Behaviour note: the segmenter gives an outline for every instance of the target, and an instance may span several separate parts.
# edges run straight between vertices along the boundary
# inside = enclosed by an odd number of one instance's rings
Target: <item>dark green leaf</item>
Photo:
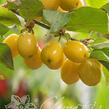
[[[21,0],[21,4],[19,5],[20,11],[19,12],[21,16],[28,20],[32,20],[37,17],[41,16],[43,8],[43,7],[42,3],[38,0]]]
[[[109,47],[107,48],[100,49],[108,56],[109,56]]]
[[[9,29],[7,29],[9,28],[4,25],[0,23],[0,35],[4,35],[7,31],[8,32]]]
[[[7,8],[1,7],[0,8],[0,23],[4,24],[8,26],[10,26],[16,24],[20,24],[20,22],[16,15],[11,11],[10,12]]]
[[[101,60],[99,60],[107,69],[109,72],[109,62]]]
[[[107,3],[107,0],[86,0],[87,5],[92,7],[99,8],[103,6],[103,5]]]
[[[105,4],[102,8],[103,9],[107,12],[109,13],[109,3]]]
[[[8,46],[8,45],[1,43],[0,44],[0,64],[4,65],[9,68],[12,69],[14,69],[13,65],[13,61],[11,52]]]
[[[74,11],[71,13],[71,17],[68,23],[67,22],[67,26],[66,26],[68,30],[73,31],[81,31],[88,32],[94,30],[92,31],[96,31],[102,33],[107,33],[108,31],[108,17],[106,13],[102,10],[94,8],[88,7],[83,7],[81,8],[77,9],[79,10]]]
[[[57,11],[49,10],[45,10],[44,9],[43,14],[44,17],[51,26],[51,27],[50,31],[53,32],[57,32],[62,29],[62,26],[63,28],[68,21],[70,16],[70,14],[66,13],[62,13]]]

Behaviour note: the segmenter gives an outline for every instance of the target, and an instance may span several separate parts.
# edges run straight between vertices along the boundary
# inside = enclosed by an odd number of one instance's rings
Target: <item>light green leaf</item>
[[[107,69],[109,72],[109,54],[108,56],[105,52],[107,51],[104,52],[103,50],[96,50],[92,51],[92,52],[90,56],[90,58],[93,58],[99,60]]]
[[[8,46],[8,45],[1,43],[0,44],[0,64],[4,65],[9,68],[12,69],[14,69],[13,65],[13,61],[11,52]]]
[[[86,0],[87,5],[93,7],[97,8],[101,8],[103,5],[107,3],[107,0]]]
[[[39,1],[41,0],[21,0],[21,4],[19,6],[20,11],[19,12],[21,16],[28,20],[32,20],[37,17],[41,16],[43,8],[44,8],[41,2]]]
[[[20,24],[20,22],[16,15],[11,11],[10,12],[7,8],[1,7],[0,8],[0,23],[4,24],[8,26],[10,26],[16,24]]]
[[[103,9],[107,12],[109,13],[109,3],[105,4],[102,8]]]
[[[109,70],[108,72],[109,68],[108,70],[104,67],[103,66],[103,71],[104,75],[107,85],[109,85]],[[108,62],[108,64],[109,64],[109,63]]]
[[[57,11],[49,10],[44,10],[43,13],[43,15],[45,19],[51,26],[51,27],[50,31],[53,32],[57,32],[62,29],[62,26],[63,28],[68,21],[70,16],[70,14],[66,13],[62,13]]]
[[[7,0],[0,0],[0,5],[6,3]]]
[[[104,68],[103,72],[107,83],[109,86],[109,55],[107,55],[101,50],[94,50],[91,54],[90,58],[93,58],[99,60],[102,64],[103,66],[104,64],[103,70]]]
[[[85,31],[83,32],[96,31],[102,33],[107,33],[108,31],[108,17],[106,13],[102,10],[94,8],[88,7],[83,7],[81,8],[80,8],[77,10],[73,12],[71,12],[71,17],[69,21],[66,26],[68,30],[73,31]]]
[[[109,47],[109,41],[104,41],[106,42],[96,44],[92,46],[94,49],[101,49]]]
[[[94,50],[91,54],[91,56],[89,57],[94,58],[98,60],[108,61],[109,63],[109,58],[103,51],[99,50]]]
[[[0,35],[3,35],[8,32],[9,29],[7,29],[9,28],[4,25],[0,23]]]

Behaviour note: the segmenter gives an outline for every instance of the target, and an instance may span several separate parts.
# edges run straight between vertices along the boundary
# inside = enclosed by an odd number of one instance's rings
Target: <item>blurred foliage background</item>
[[[80,81],[77,83],[73,85],[67,85],[61,80],[60,75],[60,70],[51,70],[49,69],[44,65],[40,68],[37,70],[32,70],[30,69],[25,65],[21,56],[17,56],[14,60],[14,70],[11,70],[1,65],[0,68],[0,72],[4,73],[7,77],[8,85],[8,91],[6,96],[0,97],[0,109],[4,109],[4,105],[8,104],[11,100],[11,95],[14,94],[21,96],[28,95],[30,95],[31,99],[31,103],[32,102],[36,105],[38,109],[40,109],[41,105],[43,104],[43,105],[42,109],[109,109],[109,88],[105,80],[105,76],[104,74],[102,80],[97,86],[93,87],[89,87],[85,85]],[[48,31],[36,25],[35,25],[34,29],[36,38],[39,42],[43,44],[51,39],[46,35]],[[72,38],[83,39],[87,38],[89,34],[89,33],[69,32],[72,36]],[[98,43],[106,41],[107,39],[103,37],[98,37],[98,33],[95,33],[89,36],[96,41],[93,43]],[[9,35],[14,33],[19,34],[19,30],[13,31],[14,30],[10,30],[3,36],[7,37]],[[6,2],[6,0],[0,0],[0,5]],[[105,74],[109,73],[104,67],[102,71],[106,72]],[[61,40],[62,43],[66,41],[63,37]],[[4,38],[0,38],[0,42],[2,42]],[[58,38],[54,38],[54,40],[58,40]]]

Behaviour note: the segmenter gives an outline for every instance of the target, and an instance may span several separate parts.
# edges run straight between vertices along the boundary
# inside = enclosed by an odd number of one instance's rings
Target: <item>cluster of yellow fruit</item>
[[[61,45],[58,41],[50,41],[41,51],[39,48],[37,44],[37,42],[33,34],[27,32],[25,32],[20,35],[20,36],[15,35],[11,35],[6,38],[3,42],[7,44],[10,48],[12,53],[13,58],[14,57],[18,55],[18,52],[23,58],[25,63],[29,68],[34,69],[40,68],[43,63],[49,67],[47,68],[53,69],[53,70],[61,68],[61,77],[64,82],[68,84],[72,84],[76,83],[79,79],[80,78],[86,85],[90,86],[94,86],[98,84],[100,82],[102,70],[102,66],[100,62],[95,59],[90,59],[88,58],[90,54],[86,45],[85,46],[82,42],[78,41],[71,40],[66,43],[63,48]]]
[[[95,59],[91,59],[89,58],[88,60],[88,58],[90,54],[88,50],[87,46],[82,43],[78,41],[68,41],[64,46],[64,48],[63,48],[65,56],[69,59],[65,61],[61,69],[61,76],[64,82],[68,84],[72,84],[77,82],[79,79],[80,78],[85,84],[89,86],[93,86],[97,85],[100,81],[101,80],[102,66],[100,62]]]
[[[23,33],[19,36],[15,34],[12,34],[6,38],[3,42],[4,43],[6,43],[9,47],[11,51],[12,55],[13,58],[17,56],[19,53],[23,58],[24,62],[29,68],[34,69],[40,68],[42,65],[43,64],[40,58],[41,51],[37,44],[37,40],[35,38],[33,34],[26,32]]]
[[[52,3],[51,0],[40,0],[44,6],[45,10],[46,9],[58,10],[58,11],[66,13],[66,12],[74,10],[79,8],[82,7],[82,3],[81,0],[52,0]],[[42,17],[37,17],[33,20],[36,20],[40,22],[41,20],[42,22]],[[29,26],[31,29],[34,24],[34,22],[32,21]]]
[[[81,0],[52,0],[52,3],[51,0],[41,0],[42,4],[44,5],[45,9],[49,9],[58,10],[62,12],[68,11],[72,11],[73,10],[81,7],[82,5],[82,4]]]

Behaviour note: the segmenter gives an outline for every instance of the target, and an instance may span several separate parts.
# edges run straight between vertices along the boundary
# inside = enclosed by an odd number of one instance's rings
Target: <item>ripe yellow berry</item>
[[[64,59],[64,55],[62,46],[61,45],[58,41],[52,41],[48,43],[43,49],[41,53],[41,58],[44,64],[46,64],[49,68],[53,69],[57,69],[60,68],[63,63]]]
[[[57,10],[61,12],[65,12],[63,13],[69,12],[64,10],[60,7],[59,6]]]
[[[61,77],[64,82],[68,84],[72,84],[76,83],[79,79],[78,68],[79,64],[73,62],[69,60],[66,60],[63,65],[61,69]]]
[[[82,5],[82,4],[81,0],[60,0],[60,4],[61,8],[67,11],[71,11],[81,7]]]
[[[35,54],[36,54],[38,49],[37,44],[37,42],[33,34],[26,32],[22,33],[19,37],[18,42],[18,48],[19,54],[25,58],[31,57]]]
[[[16,57],[18,54],[17,44],[19,36],[15,34],[12,34],[6,38],[3,42],[4,43],[6,43],[9,47],[12,53],[12,57]]]
[[[44,5],[45,9],[51,9],[56,10],[58,7],[60,3],[60,0],[51,0],[53,1],[49,0],[41,0],[42,4]]]
[[[33,69],[37,69],[41,67],[43,63],[42,62],[40,56],[41,52],[39,48],[38,49],[38,50],[36,54],[31,57],[25,58],[24,57],[24,62],[29,68],[35,70]]]
[[[80,65],[78,69],[79,74],[80,78],[85,84],[89,86],[93,86],[97,85],[100,81],[101,80],[102,66],[100,62],[95,59],[88,59],[86,60],[82,63]]]
[[[87,47],[82,43],[78,41],[68,41],[64,46],[64,53],[68,59],[74,62],[81,63],[82,62],[89,57],[89,52]]]

